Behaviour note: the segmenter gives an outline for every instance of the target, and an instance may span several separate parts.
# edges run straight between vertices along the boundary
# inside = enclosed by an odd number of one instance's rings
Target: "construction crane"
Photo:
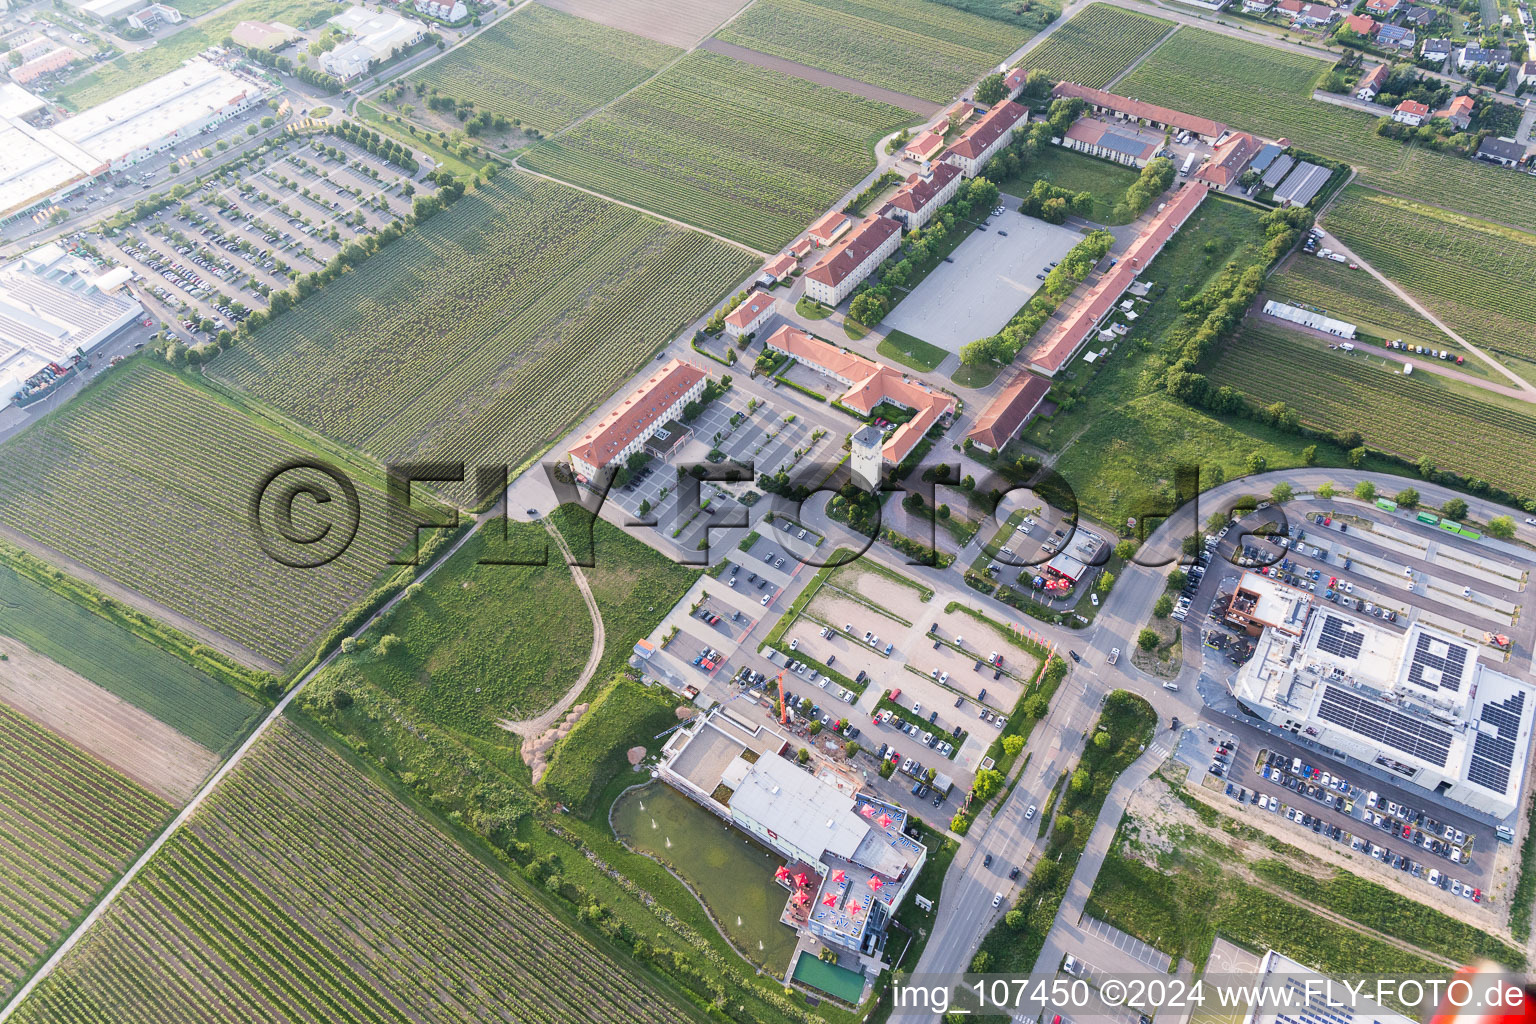
[[[782,725],[788,723],[789,709],[784,696],[783,679],[783,671],[780,671],[777,676],[777,683],[779,694],[779,699],[781,708],[780,723]]]

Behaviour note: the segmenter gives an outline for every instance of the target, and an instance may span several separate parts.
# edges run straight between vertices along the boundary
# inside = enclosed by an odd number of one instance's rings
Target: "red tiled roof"
[[[1029,373],[1024,373],[1001,391],[987,407],[967,436],[969,440],[993,450],[999,449],[1012,438],[1049,392],[1051,385],[1048,379]]]
[[[1237,133],[1217,146],[1211,159],[1194,176],[1219,187],[1224,187],[1236,180],[1259,147],[1257,140],[1249,133]]]
[[[858,226],[842,241],[833,246],[805,276],[833,288],[846,278],[873,252],[893,234],[901,232],[901,225],[892,219],[871,215]]]
[[[1209,137],[1219,137],[1226,129],[1226,125],[1206,118],[1184,113],[1179,111],[1068,82],[1062,82],[1055,87],[1052,95],[1058,98],[1081,98],[1091,103],[1132,117],[1154,121]]]
[[[772,260],[764,268],[764,272],[776,278],[781,278],[792,270],[798,262],[794,255],[784,252]]]
[[[1084,117],[1074,122],[1066,132],[1066,138],[1090,145],[1099,145],[1106,135],[1113,135],[1124,142],[1135,142],[1143,144],[1143,148],[1139,155],[1139,159],[1150,159],[1157,147],[1152,143],[1134,136],[1114,131],[1114,126],[1090,117]],[[1121,146],[1120,152],[1128,152]]]
[[[1389,69],[1385,63],[1377,66],[1356,83],[1356,92],[1369,88],[1380,90],[1379,88],[1389,75]]]
[[[840,211],[831,211],[815,222],[809,229],[809,233],[812,238],[821,244],[827,244],[850,218]]]
[[[1436,116],[1447,117],[1459,115],[1470,117],[1474,110],[1475,103],[1471,96],[1455,96],[1444,110],[1437,112]]]
[[[726,318],[726,323],[737,328],[744,329],[759,318],[766,311],[771,309],[774,301],[765,291],[755,290],[730,314]]]
[[[765,347],[783,351],[852,383],[838,401],[866,415],[882,402],[888,401],[915,410],[913,419],[897,428],[883,448],[883,456],[892,463],[900,463],[944,413],[954,410],[955,401],[951,396],[930,389],[888,366],[867,359],[816,338],[787,323],[765,340]]]
[[[1022,67],[1016,67],[1004,77],[1004,84],[1010,91],[1020,89],[1025,83],[1027,79],[1027,71]]]
[[[570,453],[588,464],[601,468],[637,437],[653,429],[662,414],[693,386],[707,377],[704,371],[675,357],[659,368],[617,407],[604,416],[570,449]]]
[[[1344,19],[1345,26],[1360,35],[1367,36],[1373,35],[1379,23],[1375,19],[1367,15],[1352,15]]]
[[[913,213],[918,213],[927,207],[949,183],[962,172],[956,167],[945,162],[935,166],[926,180],[921,174],[914,173],[907,178],[905,184],[889,199],[889,204]]]
[[[1071,317],[1054,330],[1043,345],[1031,355],[1030,362],[1052,374],[1060,369],[1076,352],[1102,318],[1194,211],[1209,192],[1208,186],[1196,183],[1188,184],[1157,214],[1110,272],[1085,296]]]
[[[943,135],[933,131],[925,131],[906,146],[904,151],[907,156],[919,160],[930,160],[943,149]]]
[[[1399,112],[1412,115],[1424,116],[1429,113],[1429,109],[1427,105],[1417,101],[1409,100],[1404,100],[1395,108],[1395,112]]]
[[[999,138],[1018,124],[1027,120],[1028,109],[1013,101],[1006,101],[992,108],[983,118],[965,132],[961,137],[946,153],[958,155],[968,159],[977,159]]]

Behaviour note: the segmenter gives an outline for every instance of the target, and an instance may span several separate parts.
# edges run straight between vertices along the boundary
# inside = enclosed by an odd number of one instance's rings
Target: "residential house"
[[[907,231],[924,227],[939,209],[955,195],[963,178],[960,168],[948,163],[938,163],[921,172],[910,175],[906,181],[880,210],[880,215],[901,221]]]
[[[1152,159],[1160,145],[1161,139],[1150,139],[1133,132],[1116,128],[1113,123],[1093,118],[1081,118],[1069,127],[1061,141],[1063,147],[1115,162],[1141,168]]]
[[[1524,61],[1517,72],[1517,87],[1528,85],[1536,85],[1536,60]]]
[[[679,420],[686,405],[701,395],[708,377],[704,371],[676,357],[658,368],[614,409],[603,416],[567,453],[572,467],[585,478],[592,479],[610,465],[622,466],[629,456],[639,452],[657,431],[670,421]]]
[[[792,272],[799,261],[790,253],[782,253],[766,264],[755,283],[761,288],[769,288],[788,277]]]
[[[1012,101],[1004,101],[993,108],[962,135],[944,154],[944,160],[958,167],[967,178],[975,177],[988,160],[1008,143],[1014,133],[1028,122],[1028,108]]]
[[[806,294],[813,299],[835,307],[875,270],[900,245],[901,225],[897,220],[872,214],[850,232],[848,237],[831,248],[814,267],[805,273]]]
[[[1368,15],[1350,15],[1345,17],[1343,23],[1344,27],[1361,36],[1368,39],[1374,35],[1380,25],[1376,19]]]
[[[1017,98],[1024,88],[1027,82],[1028,72],[1025,68],[1021,66],[1010,71],[1004,78],[1004,84],[1006,91],[1006,97],[1011,100]]]
[[[1244,13],[1252,14],[1262,16],[1270,12],[1275,7],[1275,0],[1244,0],[1242,9]]]
[[[733,339],[753,334],[761,328],[774,313],[774,300],[766,291],[754,290],[742,303],[725,318],[725,333]]]
[[[1442,64],[1450,58],[1453,48],[1451,40],[1447,38],[1433,38],[1425,41],[1422,49],[1420,58],[1422,61]]]
[[[1471,119],[1475,106],[1474,100],[1469,96],[1464,95],[1453,98],[1447,107],[1435,113],[1434,117],[1443,118],[1460,131],[1466,131],[1470,126]]]
[[[850,217],[839,211],[831,211],[815,222],[808,231],[809,238],[817,244],[824,246],[830,245],[838,238],[852,227],[853,222]]]
[[[1047,378],[1024,372],[1004,388],[982,413],[966,438],[989,452],[996,452],[1005,446],[1034,415],[1050,390],[1052,384]]]
[[[1382,46],[1411,51],[1416,45],[1416,34],[1411,28],[1395,25],[1381,25],[1376,38],[1377,43]]]
[[[1053,98],[1080,98],[1096,113],[1107,113],[1124,120],[1136,121],[1159,130],[1170,129],[1176,133],[1187,131],[1209,144],[1213,144],[1228,130],[1225,124],[1165,107],[1132,99],[1074,83],[1062,82],[1053,89]]]
[[[1355,96],[1359,99],[1369,102],[1374,101],[1382,86],[1390,75],[1388,65],[1382,64],[1376,66],[1356,83]]]
[[[930,130],[924,132],[908,143],[903,152],[903,156],[919,163],[933,160],[944,150],[944,139],[942,133]]]
[[[1416,6],[1408,8],[1403,17],[1403,24],[1419,29],[1427,28],[1437,17],[1436,12],[1429,8]]]
[[[1339,15],[1337,11],[1322,4],[1307,3],[1302,0],[1280,0],[1277,7],[1281,14],[1288,18],[1293,25],[1304,28],[1315,28],[1327,25]]]
[[[944,116],[951,126],[960,126],[969,121],[975,114],[978,108],[972,103],[966,100],[956,102],[944,111]]]
[[[1231,135],[1217,145],[1211,157],[1193,176],[1198,180],[1204,181],[1219,190],[1235,183],[1258,151],[1261,145],[1254,136],[1245,132],[1239,132]]]
[[[1368,13],[1380,19],[1386,19],[1401,7],[1401,0],[1367,0],[1366,9]]]
[[[1429,108],[1425,104],[1411,100],[1404,100],[1393,110],[1392,121],[1413,126],[1419,126],[1428,118]]]
[[[1474,68],[1492,68],[1501,72],[1507,68],[1510,54],[1508,49],[1504,48],[1485,49],[1480,47],[1467,46],[1456,51],[1457,69],[1464,72]]]
[[[1524,161],[1526,156],[1526,146],[1509,139],[1488,137],[1483,141],[1476,154],[1479,159],[1509,167],[1515,167]]]

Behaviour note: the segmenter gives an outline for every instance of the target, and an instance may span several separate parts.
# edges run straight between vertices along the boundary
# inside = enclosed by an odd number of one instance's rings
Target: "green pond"
[[[789,894],[774,881],[774,872],[784,860],[664,783],[653,783],[624,793],[613,807],[611,818],[616,834],[633,848],[669,866],[695,890],[736,947],[760,965],[782,978],[797,942],[794,931],[778,921]]]

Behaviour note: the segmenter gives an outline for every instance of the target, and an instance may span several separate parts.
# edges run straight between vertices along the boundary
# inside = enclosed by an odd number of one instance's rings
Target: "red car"
[[[1409,825],[1404,825],[1402,832],[1402,838],[1406,839],[1410,838],[1412,831],[1412,827]]]
[[[1475,903],[1481,903],[1481,889],[1474,889],[1472,898]]]

